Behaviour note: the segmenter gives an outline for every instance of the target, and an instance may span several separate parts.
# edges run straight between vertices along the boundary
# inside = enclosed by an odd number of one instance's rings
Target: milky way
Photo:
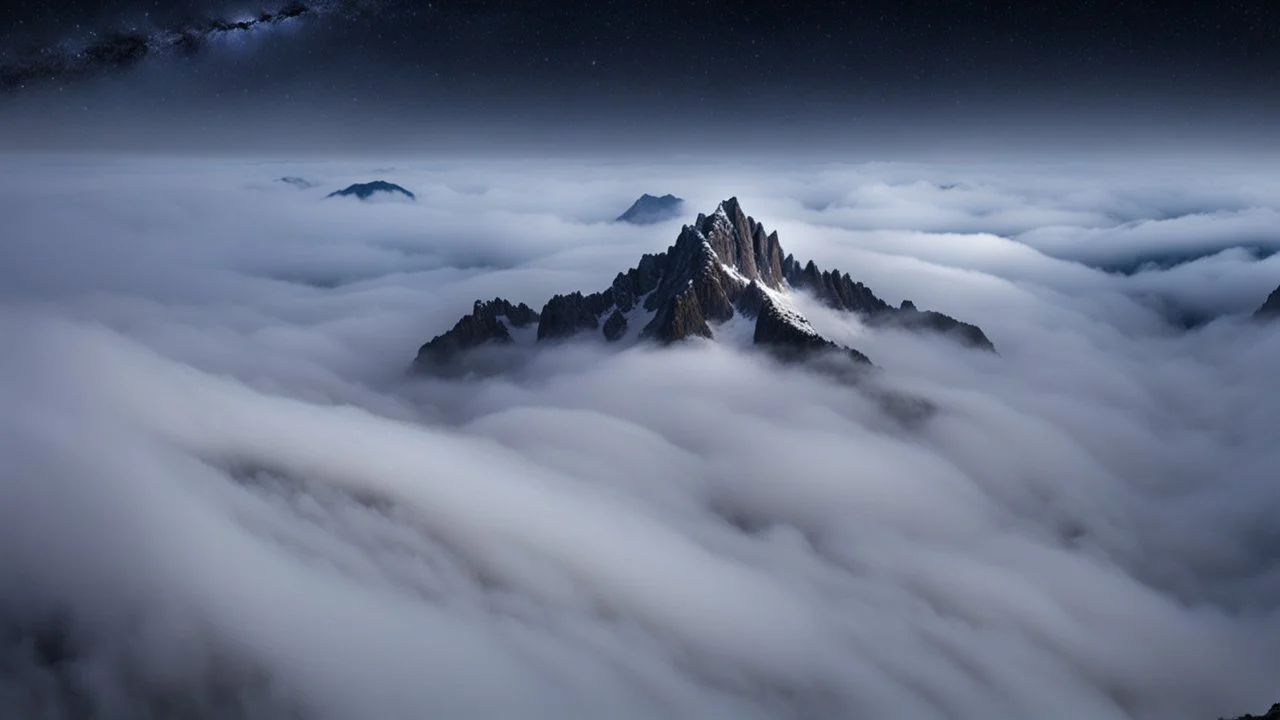
[[[65,82],[108,70],[130,68],[150,56],[189,55],[197,52],[215,39],[266,30],[311,17],[363,10],[367,4],[352,0],[305,2],[295,0],[274,11],[265,10],[253,17],[219,17],[201,22],[154,29],[147,32],[134,30],[94,33],[94,39],[86,44],[73,45],[65,42],[46,46],[22,56],[0,59],[0,91],[15,91],[40,82]]]

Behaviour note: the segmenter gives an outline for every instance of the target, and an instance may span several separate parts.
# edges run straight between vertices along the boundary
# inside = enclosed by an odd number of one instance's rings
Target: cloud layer
[[[1107,167],[634,165],[513,162],[358,165],[6,159],[0,178],[0,210],[9,221],[0,276],[0,458],[0,710],[10,716],[249,717],[530,717],[1211,718],[1268,706],[1280,675],[1280,541],[1275,528],[1280,333],[1243,319],[1280,280],[1280,261],[1232,248],[1276,240],[1274,181],[1245,167],[1140,168],[1119,176]],[[712,343],[620,350],[573,342],[533,355],[505,377],[484,381],[409,379],[403,374],[419,343],[446,329],[479,297],[539,303],[555,292],[604,288],[615,273],[674,240],[680,220],[641,228],[607,222],[643,192],[676,194],[704,211],[729,194],[780,234],[785,250],[849,272],[893,303],[905,298],[982,325],[1002,354],[968,352],[941,340],[867,328],[801,300],[818,329],[867,353],[886,369],[876,384],[933,401],[940,412],[921,427],[903,428],[866,393]],[[329,190],[380,177],[416,192],[412,205],[322,198]],[[1096,268],[1191,248],[1221,252],[1175,267],[1121,275]],[[1188,313],[1214,320],[1187,333],[1172,321]],[[284,174],[320,183],[305,191],[274,180]]]

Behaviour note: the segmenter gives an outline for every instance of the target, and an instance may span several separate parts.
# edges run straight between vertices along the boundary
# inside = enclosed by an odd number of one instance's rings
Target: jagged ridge
[[[499,298],[487,303],[477,302],[471,314],[421,348],[414,366],[426,370],[488,342],[511,343],[510,326],[522,327],[537,322],[536,338],[540,343],[598,331],[610,343],[630,337],[670,343],[693,337],[714,338],[716,327],[738,316],[754,320],[753,344],[784,358],[797,358],[830,351],[845,352],[860,363],[871,362],[862,352],[840,346],[817,333],[803,316],[788,305],[787,292],[793,289],[809,291],[831,308],[858,313],[873,324],[950,333],[969,346],[994,349],[981,329],[940,313],[918,310],[908,301],[896,309],[874,295],[870,289],[838,271],[821,272],[812,261],[802,267],[790,255],[784,255],[776,232],[768,233],[762,225],[744,213],[736,197],[723,201],[711,215],[699,214],[693,224],[684,226],[674,244],[661,253],[643,255],[636,267],[617,275],[608,289],[587,295],[577,292],[553,296],[538,314],[524,305],[515,306]]]
[[[421,366],[451,362],[461,354],[487,343],[512,343],[513,339],[508,325],[518,328],[526,327],[539,321],[539,314],[523,303],[515,305],[502,298],[496,298],[488,302],[476,300],[472,312],[458,320],[451,330],[434,338],[420,348],[415,364]]]
[[[783,271],[789,285],[794,288],[808,290],[827,306],[839,310],[860,313],[869,323],[880,326],[894,326],[912,330],[924,330],[950,334],[966,345],[992,351],[996,350],[981,328],[935,311],[921,311],[908,299],[896,308],[879,298],[866,285],[855,281],[846,273],[835,270],[823,272],[811,260],[802,268],[790,254],[783,261]]]

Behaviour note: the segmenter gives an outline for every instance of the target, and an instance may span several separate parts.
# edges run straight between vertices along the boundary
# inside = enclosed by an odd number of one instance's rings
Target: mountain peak
[[[671,194],[667,194],[660,197],[645,193],[639,198],[622,214],[615,221],[642,225],[661,222],[678,216],[683,208],[684,200]]]
[[[700,214],[693,226],[710,248],[719,262],[747,280],[759,280],[772,289],[782,289],[784,280],[782,268],[783,253],[776,232],[767,235],[762,225],[744,213],[736,197],[732,197],[719,203],[714,213],[709,216]]]
[[[834,310],[858,314],[867,325],[945,334],[971,347],[995,350],[980,328],[933,311],[920,311],[909,300],[894,308],[848,275],[835,270],[823,272],[811,261],[802,266],[790,255],[784,255],[776,232],[767,232],[762,224],[746,214],[735,196],[722,201],[711,215],[699,214],[694,223],[683,226],[674,243],[663,252],[643,255],[636,267],[618,274],[609,288],[589,295],[577,291],[552,297],[539,313],[499,298],[477,305],[450,330],[421,347],[414,366],[430,372],[444,359],[454,364],[462,354],[483,344],[512,344],[512,329],[538,324],[527,335],[531,343],[552,342],[585,334],[597,334],[610,343],[650,340],[667,344],[693,337],[714,339],[750,336],[751,344],[787,360],[838,351],[860,363],[870,364],[865,354],[825,339],[790,302],[794,292],[806,292]],[[750,335],[731,329],[750,322]]]
[[[412,200],[417,199],[413,193],[398,185],[380,180],[364,183],[356,183],[337,191],[330,193],[327,197],[337,197],[354,196],[362,200],[368,199],[376,193],[400,194]]]

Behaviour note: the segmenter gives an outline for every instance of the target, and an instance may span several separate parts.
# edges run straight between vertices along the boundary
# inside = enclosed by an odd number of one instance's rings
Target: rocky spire
[[[719,204],[715,212],[709,216],[699,215],[695,224],[697,230],[709,244],[719,262],[731,268],[748,280],[759,280],[767,286],[780,291],[783,287],[782,252],[776,232],[766,234],[763,226],[743,213],[738,198],[732,197]]]

